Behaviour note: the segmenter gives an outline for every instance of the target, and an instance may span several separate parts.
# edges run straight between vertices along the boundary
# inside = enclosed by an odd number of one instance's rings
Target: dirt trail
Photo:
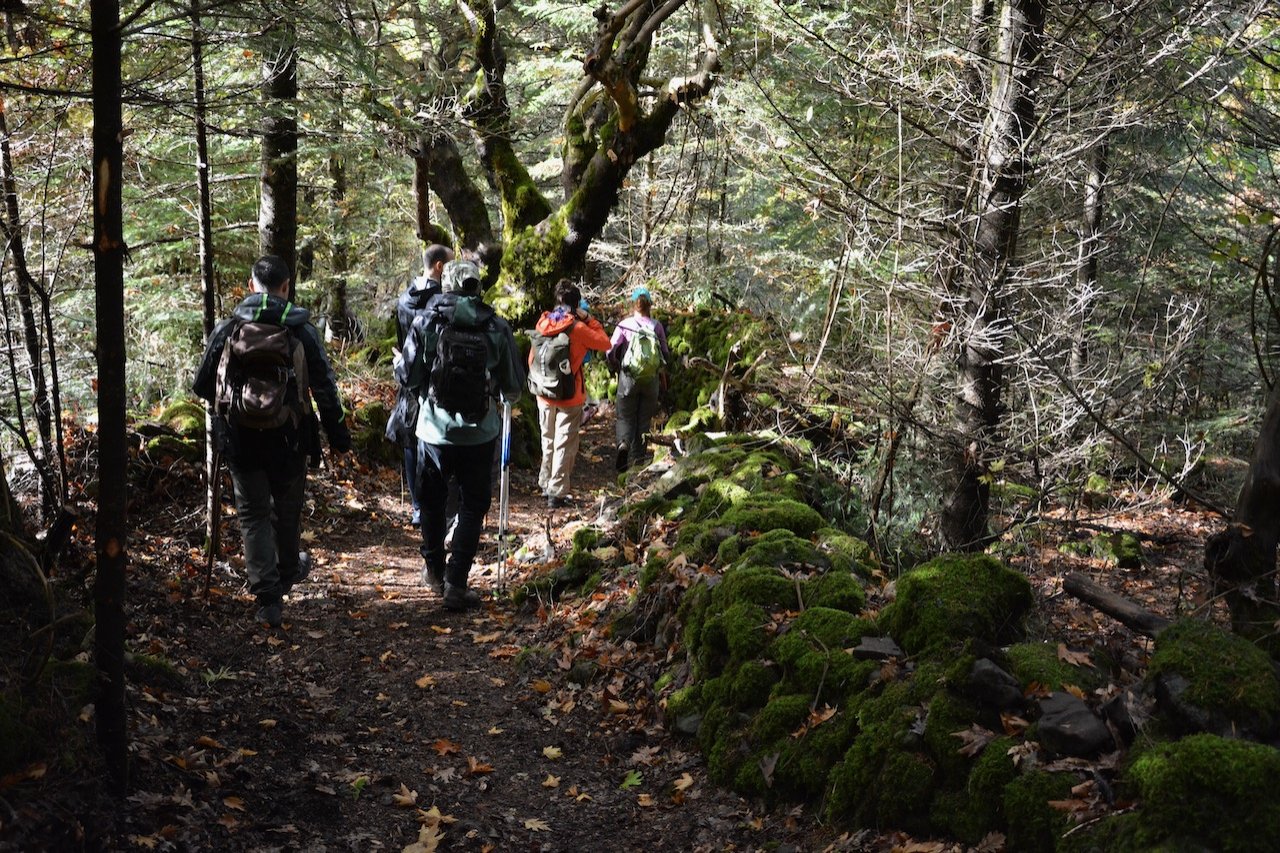
[[[147,573],[165,574],[162,562],[142,566],[131,591],[136,607],[134,643],[181,662],[186,675],[166,685],[131,687],[135,729],[134,797],[115,818],[114,843],[151,849],[300,850],[450,849],[457,850],[690,850],[820,849],[819,830],[802,812],[772,814],[710,785],[695,747],[667,735],[632,648],[614,646],[593,630],[591,601],[517,609],[507,600],[488,601],[478,613],[450,614],[418,581],[420,558],[394,471],[376,471],[343,460],[309,485],[316,508],[305,524],[316,565],[311,579],[287,600],[284,629],[273,632],[251,622],[252,603],[229,575],[208,602]],[[561,558],[573,531],[618,491],[612,469],[612,419],[604,412],[587,427],[573,485],[578,503],[549,517],[532,471],[513,473],[510,523],[516,535],[542,549],[548,529]],[[495,500],[473,577],[482,588],[493,581]],[[580,685],[569,680],[569,668],[587,660],[593,675]],[[230,550],[239,550],[232,522]]]

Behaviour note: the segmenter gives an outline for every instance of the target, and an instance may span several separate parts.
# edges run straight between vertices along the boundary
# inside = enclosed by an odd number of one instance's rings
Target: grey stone
[[[1042,745],[1056,753],[1078,757],[1088,757],[1114,748],[1114,743],[1110,733],[1103,721],[1097,717],[1084,701],[1069,693],[1055,692],[1039,701],[1040,716],[1037,726],[1038,737]]]
[[[969,695],[981,703],[999,709],[1005,709],[1021,705],[1024,699],[1022,691],[1016,678],[989,659],[981,658],[973,663],[966,686]]]
[[[854,648],[852,653],[855,658],[863,660],[886,660],[892,658],[905,658],[906,654],[891,638],[862,636],[860,645]]]

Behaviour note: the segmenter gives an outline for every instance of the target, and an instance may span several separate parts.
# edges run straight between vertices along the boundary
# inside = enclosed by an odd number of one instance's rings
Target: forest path
[[[163,688],[131,687],[136,716],[134,793],[117,826],[118,840],[153,849],[284,850],[428,850],[693,850],[821,849],[823,831],[801,811],[770,813],[708,783],[703,760],[689,741],[675,741],[661,725],[650,682],[636,675],[655,659],[637,660],[634,645],[611,643],[595,627],[592,600],[516,608],[508,598],[491,598],[475,613],[449,613],[419,581],[418,533],[411,527],[397,472],[340,459],[308,483],[314,506],[303,528],[315,561],[312,577],[286,600],[284,627],[274,631],[252,622],[253,605],[236,574],[223,574],[210,599],[178,596],[172,585],[136,583],[140,609],[152,620],[140,640],[155,639],[156,651],[183,662],[191,676]],[[509,520],[516,539],[542,555],[548,530],[559,559],[568,553],[572,532],[621,496],[612,467],[612,415],[605,409],[586,428],[573,480],[574,506],[549,514],[532,470],[513,470]],[[481,591],[495,582],[497,501],[495,495],[472,578]],[[581,685],[570,683],[569,667],[588,660],[594,675]],[[240,565],[234,520],[227,525],[232,565]]]

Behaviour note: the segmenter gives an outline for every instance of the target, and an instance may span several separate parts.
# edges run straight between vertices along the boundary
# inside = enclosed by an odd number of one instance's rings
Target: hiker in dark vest
[[[546,495],[548,508],[564,507],[570,503],[569,483],[577,456],[586,395],[582,366],[589,351],[608,351],[610,338],[598,320],[581,307],[580,289],[568,279],[561,279],[555,290],[556,307],[543,313],[536,324],[535,331],[548,342],[563,334],[568,337],[567,366],[571,375],[566,393],[553,397],[534,391],[538,404],[542,457],[538,484]],[[536,348],[530,351],[530,365],[535,368]]]
[[[288,302],[290,270],[282,259],[268,254],[254,264],[250,281],[251,292],[211,334],[193,385],[195,394],[215,404],[213,439],[229,463],[250,589],[258,603],[257,620],[274,628],[282,625],[282,597],[311,572],[310,555],[298,551],[308,457],[318,457],[320,447],[310,403],[313,399],[333,452],[347,453],[352,444],[334,374],[308,310]],[[255,330],[279,327],[287,331],[293,362],[291,367],[274,371],[288,385],[281,425],[258,428],[237,417],[241,396],[248,393],[230,378],[228,341],[239,339],[238,331],[252,326]]]
[[[618,323],[612,336],[607,362],[617,376],[615,469],[620,472],[644,460],[650,423],[658,408],[660,397],[666,383],[665,365],[671,356],[664,325],[651,316],[652,298],[648,289],[640,285],[630,294],[633,313]]]
[[[432,244],[424,253],[424,275],[415,278],[399,298],[396,305],[397,361],[401,358],[400,354],[415,319],[424,315],[429,301],[441,292],[442,275],[445,264],[453,259],[454,252],[442,244]],[[420,526],[420,506],[417,493],[418,440],[416,434],[418,407],[416,395],[401,385],[396,403],[388,419],[385,437],[401,446],[403,450],[405,480],[412,507],[412,525]]]
[[[492,462],[501,427],[500,407],[493,398],[500,394],[506,401],[516,402],[524,388],[524,374],[510,325],[481,299],[481,274],[475,262],[457,259],[444,266],[443,293],[429,302],[425,315],[416,319],[406,340],[398,380],[418,394],[419,408],[416,430],[419,439],[418,496],[422,512],[422,582],[442,597],[445,609],[464,610],[478,606],[481,598],[469,585],[469,575],[492,496]],[[447,485],[456,482],[459,504],[456,525],[450,547],[445,550]]]

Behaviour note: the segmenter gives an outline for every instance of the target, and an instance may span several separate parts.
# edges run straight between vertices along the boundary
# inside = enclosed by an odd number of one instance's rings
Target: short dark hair
[[[292,277],[291,272],[286,262],[277,255],[265,255],[257,260],[253,266],[251,276],[256,288],[264,288],[269,292],[275,292],[281,290]]]
[[[437,263],[446,263],[453,259],[454,254],[451,248],[442,244],[437,243],[429,245],[425,251],[425,265],[429,269]]]
[[[570,280],[566,278],[562,278],[557,284],[555,290],[555,298],[558,305],[566,306],[576,311],[581,301],[581,293],[579,287]]]

